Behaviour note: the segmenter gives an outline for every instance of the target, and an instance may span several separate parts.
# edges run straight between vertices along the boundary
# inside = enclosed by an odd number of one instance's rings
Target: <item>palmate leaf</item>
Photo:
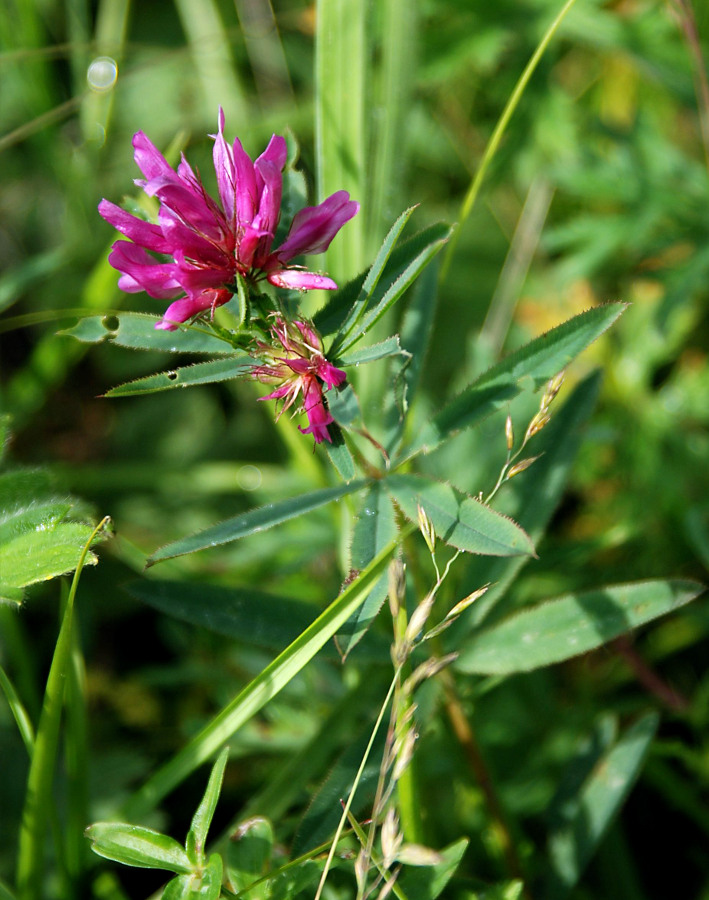
[[[110,342],[126,348],[144,350],[158,350],[167,352],[188,353],[233,354],[235,350],[228,343],[197,327],[193,327],[171,331],[156,329],[155,325],[161,321],[161,317],[135,313],[121,313],[113,315],[92,316],[82,319],[73,327],[60,331],[59,334],[73,337],[83,342],[94,343]]]
[[[535,339],[494,366],[464,390],[438,413],[413,441],[407,452],[408,457],[420,452],[432,450],[453,433],[476,422],[508,403],[526,387],[539,388],[567,366],[579,354],[610,327],[627,306],[621,303],[612,303],[590,309]]]
[[[420,476],[395,474],[387,478],[384,483],[408,519],[414,523],[418,522],[418,505],[422,507],[432,522],[436,535],[445,542],[466,552],[496,556],[534,555],[534,547],[528,535],[513,521],[499,514],[483,503],[458,491],[449,485]]]
[[[290,499],[261,507],[231,518],[204,530],[166,545],[155,552],[148,560],[148,567],[161,561],[234,541],[241,538],[270,528],[323,506],[361,489],[368,483],[363,479],[336,487],[322,489]]]
[[[654,580],[611,586],[575,594],[568,594],[514,614],[487,628],[476,632],[461,649],[455,665],[461,672],[492,675],[504,675],[531,670],[562,661],[594,649],[626,632],[687,604],[703,593],[704,587],[697,582],[678,580]]]
[[[208,361],[174,369],[137,379],[118,386],[107,391],[104,396],[112,398],[147,394],[167,390],[230,380],[243,374],[255,363],[246,353],[232,357]]]

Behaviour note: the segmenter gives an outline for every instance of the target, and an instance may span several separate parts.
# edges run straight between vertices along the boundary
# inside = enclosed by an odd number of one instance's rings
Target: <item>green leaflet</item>
[[[436,534],[441,540],[466,552],[496,556],[534,555],[534,547],[528,535],[513,521],[499,514],[481,502],[458,491],[451,486],[417,475],[397,475],[388,476],[384,483],[406,516],[415,524],[418,520],[418,504],[424,509],[433,524]]]
[[[657,728],[659,717],[655,712],[642,717],[626,730],[617,742],[600,755],[575,797],[568,799],[564,806],[564,816],[549,836],[549,849],[552,874],[544,896],[553,900],[564,896],[579,880],[607,830],[629,793],[638,776]]]
[[[343,354],[362,338],[385,314],[403,295],[406,290],[414,283],[421,273],[433,259],[450,236],[452,229],[447,228],[441,237],[430,243],[417,255],[394,281],[374,307],[365,313],[361,322],[343,342],[342,350]]]
[[[371,299],[361,295],[369,274],[362,273],[334,294],[325,305],[314,317],[314,323],[321,335],[326,336],[339,331],[344,327],[343,323],[353,321],[352,310],[357,303],[377,305],[407,268],[431,246],[445,239],[451,230],[448,225],[438,223],[421,230],[395,248],[387,260],[385,267],[372,291]],[[344,342],[340,336],[327,351],[331,355],[336,356]]]
[[[177,873],[189,873],[192,867],[184,849],[175,839],[149,828],[141,826],[119,823],[95,823],[86,829],[85,834],[91,840],[93,851],[102,857],[133,866],[139,867],[165,869]]]
[[[398,882],[408,900],[435,900],[442,892],[452,877],[458,867],[470,841],[464,836],[440,851],[441,861],[432,866],[424,868],[414,868],[404,867]]]
[[[148,565],[152,565],[162,560],[172,558],[234,541],[246,536],[268,529],[288,520],[312,511],[359,490],[368,483],[362,479],[338,487],[322,489],[280,502],[267,505],[229,519],[197,533],[166,545],[155,552],[148,560]]]
[[[93,531],[93,526],[80,523],[60,523],[51,530],[34,530],[8,541],[0,547],[0,569],[3,583],[15,587],[22,587],[58,576],[71,571],[76,567],[83,548]],[[93,565],[96,561],[95,556],[90,553],[86,562]]]
[[[350,556],[350,571],[355,573],[366,567],[371,561],[397,534],[396,522],[391,500],[378,481],[370,489],[363,497],[360,512],[355,524]],[[338,648],[344,658],[358,644],[374,620],[386,597],[388,589],[388,576],[385,574],[377,581],[367,599],[348,622],[346,622],[337,638]]]
[[[698,582],[675,580],[654,580],[611,586],[576,594],[568,594],[514,614],[487,629],[476,632],[461,651],[455,665],[458,670],[467,673],[504,675],[531,670],[565,660],[594,649],[628,631],[691,602],[705,590]]]
[[[140,395],[161,391],[223,381],[235,378],[245,373],[253,364],[253,360],[245,354],[224,359],[212,360],[174,369],[137,379],[108,390],[104,396],[112,397]]]
[[[408,457],[422,451],[430,451],[451,434],[478,421],[510,401],[526,386],[538,389],[567,366],[582,351],[608,329],[626,308],[625,304],[615,303],[590,309],[535,339],[493,367],[465,389],[450,403],[421,431],[408,450]]]
[[[83,342],[96,343],[107,341],[130,349],[153,350],[181,353],[204,353],[233,354],[234,350],[229,344],[195,326],[189,328],[170,331],[155,328],[161,317],[135,313],[121,313],[114,315],[92,316],[82,319],[73,327],[60,331],[59,334],[71,336]]]
[[[382,341],[366,347],[343,354],[337,358],[338,364],[344,366],[357,366],[361,364],[366,363],[393,356],[400,356],[402,353],[398,335],[394,335]]]
[[[186,622],[241,640],[247,639],[250,645],[278,651],[293,641],[312,621],[317,609],[314,605],[300,600],[268,594],[257,589],[229,587],[191,582],[144,579],[128,583],[126,588],[133,597],[166,614]]]

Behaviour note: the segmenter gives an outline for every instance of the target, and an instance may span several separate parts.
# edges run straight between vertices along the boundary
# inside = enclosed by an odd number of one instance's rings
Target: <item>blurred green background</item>
[[[93,818],[101,817],[271,657],[269,653],[198,632],[140,605],[123,588],[157,546],[240,511],[312,488],[328,478],[310,448],[296,452],[249,384],[240,382],[116,401],[98,397],[113,384],[160,369],[164,358],[105,345],[88,348],[55,333],[81,314],[123,308],[159,313],[163,305],[143,295],[121,295],[106,257],[115,233],[95,212],[100,198],[135,197],[131,136],[141,128],[174,161],[182,148],[212,190],[211,140],[220,104],[225,110],[228,136],[238,135],[253,157],[273,133],[294,132],[313,199],[344,185],[363,206],[357,225],[337,238],[327,268],[340,283],[357,273],[358,254],[366,265],[400,210],[417,203],[416,225],[458,220],[465,194],[504,104],[560,4],[552,0],[431,0],[341,4],[349,42],[362,46],[367,68],[351,72],[352,100],[320,122],[321,141],[345,122],[357,139],[360,165],[341,186],[317,185],[315,33],[324,4],[278,0],[97,0],[6,0],[0,10],[0,410],[13,418],[12,464],[49,466],[59,485],[114,519],[118,537],[83,583],[80,614],[87,657],[94,767]],[[709,560],[709,287],[709,113],[704,60],[709,53],[709,4],[645,0],[578,0],[536,69],[441,283],[421,402],[432,407],[500,354],[596,303],[621,299],[632,304],[617,326],[571,369],[568,385],[601,366],[603,388],[563,500],[536,559],[515,586],[514,603],[530,602],[572,588],[656,576],[705,578]],[[641,782],[575,898],[709,897],[708,607],[700,604],[638,636],[636,646],[672,695],[656,701],[666,716]],[[608,650],[528,678],[515,678],[476,704],[481,740],[518,829],[520,853],[534,874],[544,812],[569,749],[602,712],[633,712],[648,698],[619,653]],[[164,564],[159,575],[263,586],[321,607],[339,588],[347,531],[336,545],[332,528],[346,527],[347,514],[329,511],[216,553]],[[336,666],[312,670],[236,738],[226,823],[348,691]],[[432,797],[441,789],[449,810],[432,801],[429,826],[438,843],[477,833],[464,870],[486,880],[505,871],[476,788],[461,775],[457,795],[440,785],[463,766],[435,718],[421,752]],[[19,617],[2,609],[2,654],[34,710],[56,630],[56,587],[36,588]],[[0,784],[0,870],[10,872],[25,765],[8,713],[0,711],[0,754],[7,775]],[[476,441],[503,440],[500,422],[429,467],[474,494],[489,475],[476,464]],[[169,801],[166,813],[179,833],[190,802],[203,786],[199,778]],[[296,833],[297,807],[284,812],[284,840]],[[364,386],[376,403],[377,375]]]

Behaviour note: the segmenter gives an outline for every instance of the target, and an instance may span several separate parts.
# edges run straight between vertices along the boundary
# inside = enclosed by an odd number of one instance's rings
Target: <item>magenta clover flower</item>
[[[276,287],[300,290],[338,288],[331,278],[287,264],[297,256],[323,253],[342,226],[358,212],[360,204],[349,199],[348,191],[338,191],[315,207],[305,207],[295,214],[285,241],[275,251],[272,246],[280,217],[283,171],[288,156],[285,139],[274,134],[265,150],[253,163],[237,138],[231,146],[223,139],[224,115],[220,108],[213,155],[220,201],[210,197],[183,155],[176,172],[141,130],[133,136],[134,160],[146,178],[135,182],[150,196],[159,199],[160,208],[156,225],[142,220],[104,199],[98,206],[101,216],[131,241],[120,240],[114,243],[108,262],[121,273],[118,287],[127,292],[145,291],[152,297],[162,299],[181,297],[169,306],[157,328],[171,330],[196,315],[226,303],[235,291],[237,274],[254,282],[264,277]],[[151,254],[170,258],[166,262]]]
[[[288,322],[278,314],[271,329],[274,340],[273,346],[259,341],[256,352],[265,362],[252,368],[250,373],[260,381],[269,384],[280,384],[275,390],[259,400],[271,399],[284,401],[278,417],[295,403],[300,394],[303,398],[298,409],[305,412],[308,419],[308,427],[298,427],[303,434],[313,434],[316,444],[325,440],[331,443],[331,439],[327,426],[335,421],[324,404],[323,387],[331,389],[345,382],[346,374],[331,363],[324,356],[322,339],[310,325],[302,321]]]

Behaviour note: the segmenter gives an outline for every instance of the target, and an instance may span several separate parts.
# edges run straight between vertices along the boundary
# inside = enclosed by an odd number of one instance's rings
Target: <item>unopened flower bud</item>
[[[557,395],[563,383],[565,375],[563,370],[548,382],[540,407],[541,410],[546,410]]]

